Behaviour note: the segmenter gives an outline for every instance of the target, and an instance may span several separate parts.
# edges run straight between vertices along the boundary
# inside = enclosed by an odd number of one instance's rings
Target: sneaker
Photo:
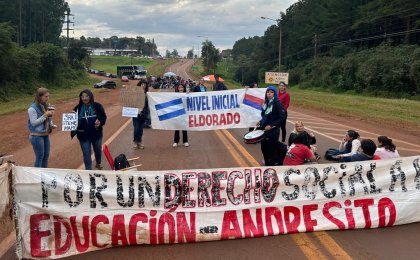
[[[320,155],[316,155],[315,159],[316,157],[316,161],[320,160],[321,158],[321,156]]]
[[[178,146],[178,144],[177,143],[173,143],[173,145],[172,145],[174,148]]]
[[[96,164],[95,167],[97,170],[101,170],[104,168],[100,165],[102,164]]]
[[[189,143],[187,142],[185,142],[184,145],[185,147],[189,147]]]
[[[138,145],[139,149],[144,149],[145,148],[144,144],[140,143]]]
[[[139,143],[135,142],[134,141],[132,148],[135,149],[139,149],[140,147],[139,148]]]

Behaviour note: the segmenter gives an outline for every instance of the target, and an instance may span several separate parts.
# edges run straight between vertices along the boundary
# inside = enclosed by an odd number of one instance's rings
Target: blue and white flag
[[[182,98],[178,98],[169,101],[157,104],[155,106],[159,120],[162,121],[174,118],[186,114],[186,113],[185,109],[183,105]]]

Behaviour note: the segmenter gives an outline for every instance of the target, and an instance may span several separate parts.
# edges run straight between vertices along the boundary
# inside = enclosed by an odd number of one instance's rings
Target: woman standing
[[[279,84],[279,89],[278,98],[284,107],[285,115],[284,121],[280,125],[282,133],[282,141],[284,144],[286,137],[286,124],[288,113],[287,115],[287,110],[290,104],[290,95],[286,91],[287,84],[285,82],[281,81]]]
[[[37,89],[34,101],[28,109],[28,126],[30,133],[29,139],[33,147],[35,155],[35,160],[34,167],[38,167],[47,168],[48,164],[50,149],[50,144],[49,135],[52,129],[57,127],[52,123],[52,117],[54,113],[53,109],[48,109],[48,103],[50,95],[48,89],[42,87]]]
[[[263,154],[264,160],[266,166],[281,165],[280,158],[279,156],[276,156],[276,150],[278,146],[278,141],[280,132],[279,127],[285,119],[285,112],[282,103],[278,100],[275,86],[268,86],[266,91],[264,105],[263,103],[261,115],[262,117],[261,121],[257,123],[257,127],[265,131],[265,135],[263,140],[261,142],[261,149]]]
[[[104,109],[102,105],[94,101],[93,93],[90,90],[86,89],[79,93],[79,104],[73,108],[78,114],[78,125],[76,134],[81,146],[85,168],[87,170],[92,170],[91,147],[93,147],[96,163],[95,168],[100,170],[102,169],[101,162],[102,148],[103,126],[105,125],[107,117]]]
[[[144,144],[142,143],[143,129],[149,116],[149,109],[148,104],[147,93],[149,89],[149,86],[147,81],[139,81],[138,86],[142,86],[145,95],[145,99],[144,106],[141,112],[139,113],[137,117],[133,118],[133,125],[134,129],[133,134],[133,148],[136,149],[144,149]]]
[[[175,86],[175,92],[181,92],[190,93],[190,90],[188,86],[189,83],[187,82],[185,86],[183,84],[179,84],[176,88]],[[172,146],[175,148],[176,147],[178,147],[178,144],[180,140],[180,130],[175,130],[174,135],[174,141]],[[185,147],[189,147],[188,138],[188,133],[186,130],[182,130],[182,136],[183,144]]]
[[[375,152],[375,155],[377,155],[382,159],[388,159],[395,158],[399,158],[400,156],[396,148],[395,144],[393,144],[392,139],[390,139],[386,136],[379,136],[378,139],[378,147]]]

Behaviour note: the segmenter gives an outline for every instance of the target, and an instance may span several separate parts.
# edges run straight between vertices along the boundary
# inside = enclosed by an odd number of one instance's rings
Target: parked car
[[[96,73],[96,74],[100,76],[105,76],[106,73],[104,72],[106,71],[100,70]]]
[[[122,76],[121,79],[122,82],[128,82],[129,80],[130,79],[126,76]]]
[[[102,88],[115,89],[116,87],[116,83],[114,81],[110,80],[104,80],[102,81],[94,84],[94,88],[100,88],[104,87]]]

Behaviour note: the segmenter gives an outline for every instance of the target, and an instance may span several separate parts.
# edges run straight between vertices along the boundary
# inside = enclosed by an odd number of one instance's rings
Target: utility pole
[[[22,46],[22,0],[20,0],[19,3],[19,30],[18,45],[21,46]]]
[[[64,21],[66,24],[66,29],[63,29],[67,31],[66,45],[68,49],[69,45],[69,31],[75,30],[70,28],[70,24],[74,24],[75,23],[70,21],[70,16],[75,16],[71,14],[70,15],[70,11],[68,8],[65,14],[66,18],[66,20]]]
[[[282,41],[282,33],[281,16],[281,12],[280,14],[280,18],[278,19],[274,19],[262,16],[261,19],[264,19],[273,21],[278,22],[279,30],[279,55],[278,62],[279,72],[281,72],[281,59]]]
[[[279,27],[279,72],[281,72],[281,58],[282,42],[282,30],[281,19],[278,19]]]

